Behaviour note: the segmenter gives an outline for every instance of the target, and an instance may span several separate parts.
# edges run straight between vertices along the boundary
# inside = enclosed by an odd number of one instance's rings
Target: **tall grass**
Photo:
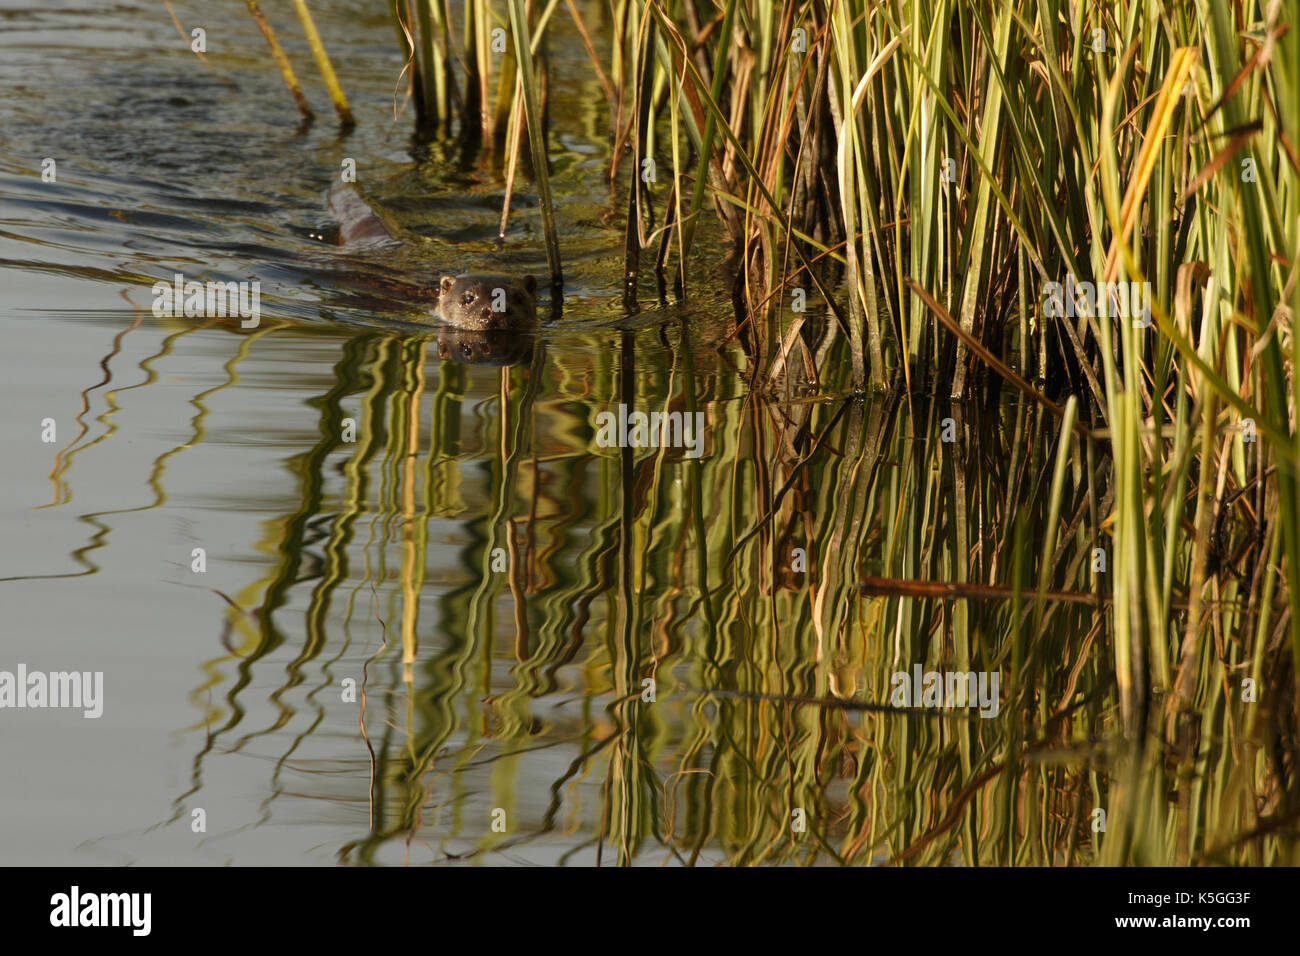
[[[663,2],[509,6],[510,48],[490,56],[500,5],[396,2],[420,115],[512,166],[527,152],[544,212],[553,278],[561,268],[546,166],[545,37],[564,11],[608,92],[611,174],[627,189],[626,292],[634,299],[646,251],[689,297],[699,231],[716,228],[734,243],[740,320],[756,371],[748,386],[698,373],[685,327],[667,380],[637,372],[633,344],[570,379],[631,404],[709,409],[710,457],[697,465],[630,454],[601,458],[591,491],[585,470],[595,454],[580,420],[555,425],[551,488],[589,489],[553,511],[533,590],[515,580],[511,592],[523,621],[512,692],[479,707],[489,668],[463,640],[430,664],[427,710],[378,776],[401,787],[400,806],[362,851],[419,827],[435,752],[461,728],[449,700],[463,703],[469,737],[521,742],[531,733],[530,701],[586,646],[584,701],[607,703],[534,835],[552,831],[565,788],[603,762],[598,840],[627,862],[653,842],[678,859],[1012,863],[1295,863],[1300,726],[1295,689],[1300,657],[1300,451],[1295,424],[1300,44],[1293,4],[901,0],[877,3]],[[879,713],[858,705],[888,698],[889,674],[915,665],[1002,673],[1004,714],[997,722]],[[1076,281],[1151,283],[1149,328],[1099,309],[1051,315],[1046,292],[1072,275]],[[448,597],[442,618],[491,641],[492,580]],[[502,421],[491,527],[509,524],[520,435]],[[370,352],[373,414],[400,415],[390,342]],[[455,460],[430,452],[430,509],[455,509]],[[663,674],[663,711],[637,707],[639,679]],[[363,448],[351,464],[358,510],[376,448]],[[582,642],[598,595],[609,599],[594,647]],[[813,809],[807,840],[790,835],[793,807]],[[809,377],[827,401],[793,401],[791,386]],[[806,577],[789,570],[793,546],[814,556]],[[451,411],[439,406],[435,447],[456,427]],[[810,313],[790,311],[793,289],[809,291]],[[486,532],[468,548],[481,565],[493,538]],[[645,158],[671,174],[640,180]],[[385,468],[415,452],[390,447]],[[415,518],[394,501],[378,511]]]
[[[635,278],[649,222],[679,223],[662,238],[687,286],[692,242],[709,204],[739,252],[737,275],[763,363],[787,367],[790,347],[816,349],[812,323],[785,308],[793,285],[824,294],[831,336],[846,335],[850,380],[861,388],[898,384],[966,399],[1011,379],[1032,401],[1022,416],[1026,427],[1059,429],[1042,553],[991,563],[960,528],[951,565],[930,570],[947,580],[1003,584],[1022,569],[1035,606],[1020,663],[1027,678],[1043,666],[1043,645],[1064,614],[1040,598],[1048,587],[1074,586],[1098,592],[1097,621],[1080,620],[1049,643],[1062,650],[1068,633],[1087,634],[1091,654],[1108,654],[1121,736],[1133,748],[1122,793],[1151,795],[1153,754],[1164,754],[1178,788],[1180,771],[1205,758],[1209,728],[1226,717],[1253,733],[1273,721],[1275,771],[1295,727],[1294,669],[1300,661],[1300,449],[1294,428],[1297,284],[1297,89],[1300,41],[1285,3],[1212,3],[906,0],[790,3],[614,3],[609,48],[611,167],[629,183],[627,274]],[[1047,313],[1045,290],[1070,275],[1077,281],[1150,283],[1152,324],[1144,329],[1102,308],[1067,318]],[[1130,815],[1109,859],[1131,859],[1151,832]],[[671,171],[671,189],[645,192],[635,174],[648,153]],[[972,654],[971,612],[955,608],[955,654]],[[891,575],[911,579],[922,570],[906,548],[885,562]],[[1023,687],[1021,700],[1040,704],[1022,732],[1052,715],[1038,689]],[[1246,678],[1260,681],[1261,706],[1241,710]],[[1014,541],[1011,509],[998,516],[1000,549]],[[1261,753],[1236,734],[1239,758]],[[581,3],[568,8],[587,37]],[[1067,411],[1074,428],[1043,420]],[[1090,575],[1096,548],[1107,570]],[[1276,670],[1284,649],[1290,674]]]

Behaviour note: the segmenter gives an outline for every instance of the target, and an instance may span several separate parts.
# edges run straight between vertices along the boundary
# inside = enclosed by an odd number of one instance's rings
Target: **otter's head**
[[[498,329],[531,329],[536,324],[536,280],[531,275],[520,279],[505,276],[487,275],[472,275],[452,276],[442,276],[439,288],[438,314],[447,324],[460,328],[481,330]]]

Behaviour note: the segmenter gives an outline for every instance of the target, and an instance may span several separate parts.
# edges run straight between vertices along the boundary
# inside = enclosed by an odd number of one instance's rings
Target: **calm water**
[[[954,790],[996,752],[1000,721],[883,720],[855,711],[744,698],[741,693],[884,701],[890,672],[969,653],[946,639],[955,623],[855,595],[856,574],[906,571],[964,541],[937,530],[932,544],[899,550],[897,528],[938,525],[947,505],[924,490],[946,461],[897,422],[893,406],[853,403],[839,378],[789,399],[734,337],[722,248],[705,231],[686,304],[660,304],[647,277],[639,312],[621,305],[622,189],[606,186],[607,110],[569,22],[557,12],[551,143],[566,275],[564,310],[508,368],[450,361],[400,306],[359,293],[357,277],[385,275],[431,283],[446,271],[546,272],[534,191],[521,181],[506,250],[492,249],[505,184],[490,164],[465,167],[448,147],[412,143],[409,114],[392,119],[399,63],[388,15],[360,2],[318,3],[318,23],[361,125],[341,137],[294,22],[276,21],[321,119],[304,130],[243,6],[176,8],[184,24],[206,28],[211,71],[189,52],[159,3],[0,5],[0,9],[0,540],[0,669],[103,671],[104,714],[92,721],[71,710],[0,710],[0,858],[7,863],[684,863],[879,860],[926,833],[944,814],[927,802],[931,787]],[[363,186],[411,231],[400,252],[346,253],[309,238],[327,222],[322,198],[350,156]],[[193,279],[261,281],[262,323],[153,316],[151,284],[178,271]],[[595,416],[616,407],[703,415],[701,450],[601,447]],[[971,454],[970,488],[998,465]],[[56,159],[57,182],[41,181],[43,158]],[[889,614],[891,640],[867,639]]]

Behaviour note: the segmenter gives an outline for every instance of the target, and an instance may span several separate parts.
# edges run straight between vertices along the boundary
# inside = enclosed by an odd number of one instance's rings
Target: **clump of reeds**
[[[531,602],[512,576],[519,628],[517,687],[497,703],[493,735],[526,737],[528,703],[580,650],[596,595],[616,594],[584,695],[607,703],[613,727],[566,772],[584,777],[608,748],[600,835],[627,860],[653,838],[687,863],[718,846],[732,863],[828,856],[844,862],[1115,863],[1296,863],[1297,679],[1300,652],[1300,449],[1295,430],[1300,194],[1300,34],[1282,3],[960,2],[657,4],[612,3],[608,64],[598,62],[585,4],[565,5],[608,94],[612,173],[628,183],[625,259],[631,292],[647,246],[688,296],[697,231],[718,227],[736,244],[743,315],[760,368],[783,380],[809,364],[826,394],[908,386],[888,401],[791,402],[760,380],[743,403],[691,366],[690,329],[681,330],[670,395],[637,380],[630,336],[617,362],[591,348],[593,394],[711,409],[711,454],[697,466],[626,453],[593,462],[577,421],[553,431],[573,446],[547,460],[554,482],[584,499],[555,504]],[[526,152],[547,211],[544,33],[559,5],[466,3],[459,35],[444,3],[395,3],[395,17],[411,58],[419,122],[431,135],[451,130],[514,166]],[[366,415],[391,417],[392,447],[369,441],[350,452],[348,507],[335,517],[312,628],[342,580],[355,516],[399,513],[414,526],[421,351],[386,339],[346,353],[324,409],[339,419],[342,393],[367,381]],[[464,639],[434,662],[429,724],[376,777],[402,811],[373,825],[376,842],[419,827],[427,767],[461,720],[445,702],[489,677],[488,659]],[[1003,674],[1003,713],[995,722],[852,711],[852,699],[885,699],[891,673],[917,663]],[[1150,283],[1150,326],[1093,310],[1057,317],[1046,290],[1069,275],[1080,281]],[[277,643],[272,617],[295,580],[332,436],[305,463],[304,512],[290,519],[255,658]],[[458,510],[456,369],[440,379],[434,446],[422,481],[438,509]],[[501,417],[492,522],[509,525],[522,432]],[[446,627],[488,631],[488,576],[446,605]],[[417,528],[404,543],[400,616],[415,604],[425,540]],[[832,313],[823,328],[787,308],[792,287],[819,294]],[[661,674],[666,711],[637,712],[638,678]],[[369,470],[385,470],[384,502],[362,508]],[[788,830],[791,806],[809,809],[814,828],[799,842]],[[657,158],[667,189],[639,179],[642,159]],[[508,49],[491,57],[492,31],[508,25]],[[792,572],[790,548],[809,551],[807,573]],[[467,720],[485,729],[487,712],[470,701]],[[701,622],[698,641],[682,640],[684,620]],[[992,422],[978,396],[991,393],[1001,414]],[[663,725],[690,728],[670,749]],[[469,549],[481,564],[491,543],[485,536]],[[547,248],[560,275],[551,211]],[[714,690],[715,718],[697,707]]]
[[[609,95],[612,174],[628,182],[626,274],[631,291],[657,221],[657,267],[672,269],[680,294],[689,294],[692,244],[709,206],[739,252],[738,281],[762,362],[789,364],[790,349],[814,348],[808,317],[787,310],[792,287],[819,294],[829,310],[828,335],[845,337],[847,370],[857,389],[904,385],[963,399],[1009,383],[1024,404],[1020,421],[1055,430],[1054,449],[1034,452],[1055,466],[1042,555],[1018,558],[1029,578],[1019,582],[1011,565],[957,554],[945,574],[991,586],[1094,590],[1105,599],[1089,652],[1106,654],[1119,736],[1169,748],[1183,764],[1197,760],[1206,727],[1234,712],[1235,740],[1262,746],[1278,770],[1295,737],[1294,669],[1300,658],[1300,451],[1294,424],[1300,164],[1300,34],[1281,2],[1214,3],[904,0],[880,3],[661,2],[611,4],[609,63],[595,63]],[[522,109],[531,143],[543,142],[533,65],[519,50],[538,47],[520,3],[510,3],[510,27],[526,41],[503,61],[494,107],[483,56],[489,4],[466,4],[464,129],[479,125],[484,145],[499,143]],[[415,5],[417,74],[426,118],[450,115],[447,9]],[[1047,289],[1072,281],[1149,284],[1150,325],[1095,309],[1055,316]],[[1269,707],[1242,710],[1242,680],[1266,682]],[[656,158],[668,187],[649,189],[637,174],[645,158]],[[1026,661],[1053,618],[1039,600]],[[581,4],[566,4],[576,29],[595,60]],[[918,572],[892,554],[882,570],[901,579]],[[1010,508],[999,515],[1001,548],[1014,541]],[[1132,850],[1132,839],[1113,843],[1116,860]],[[538,163],[539,190],[547,209],[544,162]],[[1105,572],[1092,573],[1094,551],[1104,553]]]

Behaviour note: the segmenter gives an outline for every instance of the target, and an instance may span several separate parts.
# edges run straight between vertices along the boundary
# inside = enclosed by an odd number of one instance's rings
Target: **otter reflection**
[[[438,358],[471,365],[508,366],[531,361],[534,347],[532,334],[511,330],[472,330],[445,328],[438,331],[436,342]]]

